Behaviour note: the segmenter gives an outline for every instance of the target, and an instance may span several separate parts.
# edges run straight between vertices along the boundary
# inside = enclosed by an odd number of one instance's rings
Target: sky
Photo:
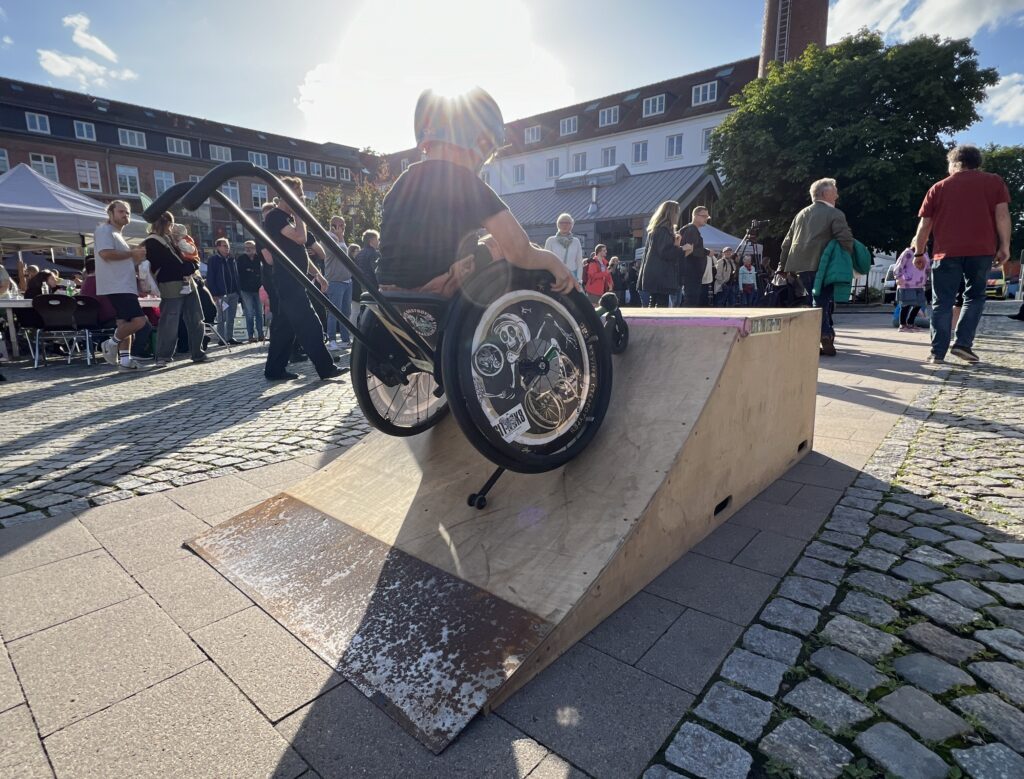
[[[132,3],[0,0],[0,75],[281,134],[390,152],[413,146],[412,107],[424,87],[456,92],[476,83],[493,92],[508,121],[758,54],[764,0],[632,0],[387,0],[303,0],[297,3],[262,0],[142,0]],[[893,43],[922,34],[972,38],[982,65],[996,68],[1002,78],[980,110],[984,118],[957,139],[977,143],[1024,144],[1024,0],[831,0],[829,42],[862,27],[880,30]]]

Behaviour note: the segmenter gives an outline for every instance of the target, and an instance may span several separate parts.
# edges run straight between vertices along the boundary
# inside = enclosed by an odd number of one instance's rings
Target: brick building
[[[313,194],[328,186],[353,189],[365,174],[368,162],[356,148],[334,143],[321,144],[34,84],[0,78],[0,173],[22,162],[30,165],[41,174],[105,202],[118,198],[129,201],[135,210],[141,210],[140,193],[154,198],[175,182],[196,180],[222,161],[250,160],[278,175],[298,175],[304,180],[307,194]],[[206,246],[222,235],[237,243],[244,238],[241,226],[221,207],[210,201],[198,210],[182,216]],[[258,216],[260,204],[270,196],[265,183],[252,177],[229,181],[222,190],[249,212]]]

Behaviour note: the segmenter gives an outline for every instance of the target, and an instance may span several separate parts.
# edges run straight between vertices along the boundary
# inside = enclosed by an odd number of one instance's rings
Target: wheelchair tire
[[[559,468],[583,451],[599,430],[609,404],[612,384],[611,344],[595,308],[580,291],[561,296],[550,291],[551,276],[545,272],[521,270],[505,263],[494,263],[473,276],[454,299],[442,341],[442,374],[452,412],[469,443],[494,464],[516,472],[537,473]]]
[[[443,395],[439,398],[432,393],[437,386],[435,379],[431,374],[420,372],[409,375],[410,384],[390,387],[373,373],[368,366],[370,359],[369,351],[358,339],[352,344],[351,359],[351,377],[354,393],[360,408],[370,425],[386,434],[401,437],[414,436],[436,425],[444,416],[448,409],[447,400]]]

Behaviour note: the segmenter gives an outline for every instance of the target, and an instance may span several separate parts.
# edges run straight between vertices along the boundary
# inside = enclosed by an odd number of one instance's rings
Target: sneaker
[[[204,363],[210,360],[209,354],[204,353],[197,357],[192,359],[192,363]]]
[[[902,332],[904,333],[909,332],[913,332],[914,328],[910,326],[901,325],[898,329],[898,332]]]
[[[154,360],[153,367],[155,369],[167,367],[170,363],[170,361],[161,359]]]
[[[953,355],[966,362],[971,363],[978,363],[980,359],[971,349],[963,346],[956,345],[952,347],[950,351]]]
[[[327,342],[327,349],[331,351],[336,351],[341,349],[341,345],[339,345],[336,341],[332,340]]]
[[[836,356],[837,353],[834,344],[834,336],[821,336],[820,347],[819,353],[823,356]]]
[[[101,351],[103,359],[109,364],[114,366],[118,366],[118,348],[116,343],[112,339],[108,339],[101,344]]]
[[[300,375],[286,371],[278,375],[273,375],[265,374],[266,380],[271,382],[292,380],[298,379]]]
[[[118,364],[118,370],[121,372],[138,372],[146,369],[143,365],[134,358],[129,360],[128,365]]]
[[[944,364],[945,362],[944,358],[934,355],[930,355],[927,361],[930,364]]]

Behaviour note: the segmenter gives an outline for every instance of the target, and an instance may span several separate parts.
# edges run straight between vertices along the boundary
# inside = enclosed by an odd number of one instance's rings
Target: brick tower
[[[763,27],[763,35],[759,71],[760,78],[766,74],[768,63],[774,61],[785,62],[798,58],[810,43],[825,47],[829,6],[829,0],[766,0]]]

